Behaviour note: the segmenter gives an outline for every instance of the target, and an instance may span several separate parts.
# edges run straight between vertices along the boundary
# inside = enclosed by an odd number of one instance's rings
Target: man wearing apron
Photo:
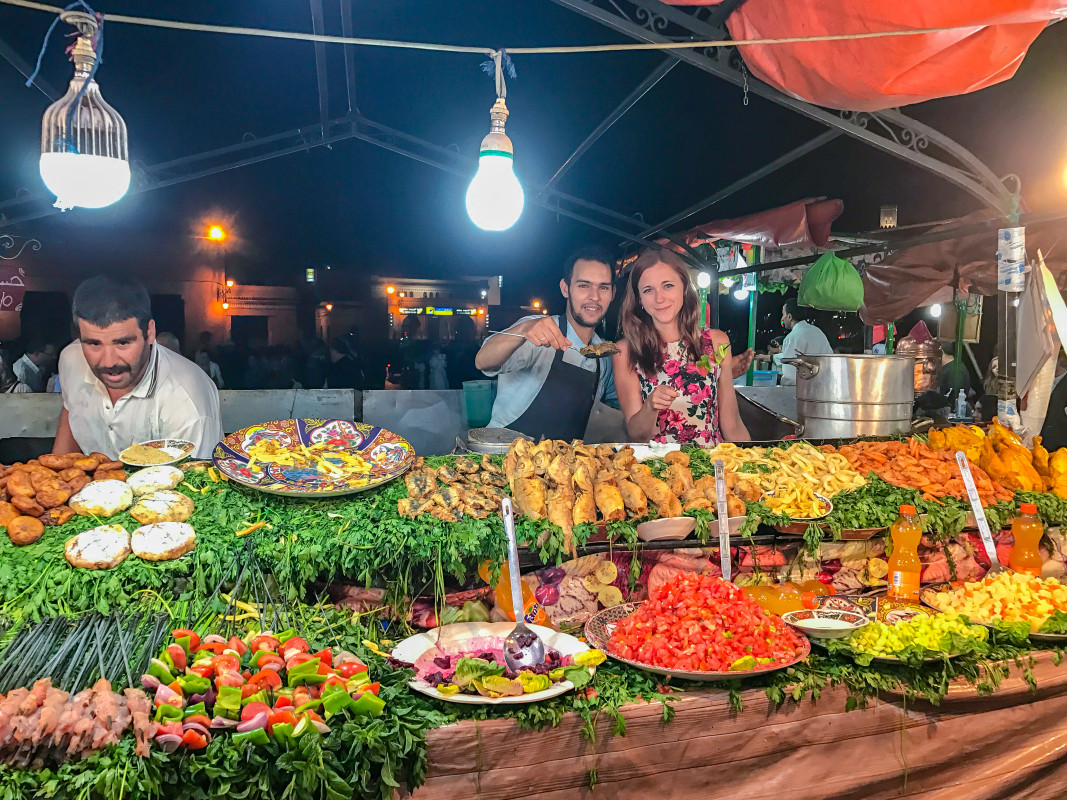
[[[486,340],[476,356],[475,366],[489,377],[498,377],[498,390],[489,427],[516,430],[536,440],[542,437],[565,440],[582,439],[595,403],[612,390],[611,360],[586,358],[577,353],[578,348],[603,341],[594,330],[605,315],[614,295],[612,256],[600,247],[586,247],[575,252],[566,262],[560,289],[567,302],[565,314],[557,316],[535,315],[521,319],[507,331],[510,335],[493,335]]]

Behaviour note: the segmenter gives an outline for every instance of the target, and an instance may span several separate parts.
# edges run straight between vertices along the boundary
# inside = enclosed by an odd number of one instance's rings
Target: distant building
[[[370,292],[370,303],[363,301],[349,301],[321,302],[316,312],[317,335],[326,339],[355,327],[361,329],[378,321],[365,319],[367,313],[381,313],[378,309],[384,310],[389,339],[440,342],[460,340],[479,340],[485,336],[493,309],[499,307],[502,278],[498,276],[465,277],[447,280],[372,276],[364,284]]]

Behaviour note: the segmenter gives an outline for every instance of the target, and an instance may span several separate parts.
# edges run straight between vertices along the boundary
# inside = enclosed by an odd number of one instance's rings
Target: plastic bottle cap
[[[899,510],[902,515],[910,516],[914,516],[916,513],[916,508],[912,505],[901,505]]]
[[[1024,503],[1020,505],[1020,510],[1022,514],[1037,514],[1037,509],[1036,504],[1028,503]]]

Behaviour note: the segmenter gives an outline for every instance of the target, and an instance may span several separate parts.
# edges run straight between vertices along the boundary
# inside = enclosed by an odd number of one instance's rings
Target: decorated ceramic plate
[[[937,611],[944,611],[938,604],[936,596],[938,592],[963,586],[962,582],[929,585],[920,590],[920,601],[924,604]],[[1033,632],[1029,634],[1030,641],[1061,645],[1067,642],[1067,634],[1057,634]],[[995,630],[996,626],[989,623],[971,620],[976,624]]]
[[[515,625],[511,621],[496,623],[457,623],[436,628],[410,637],[399,643],[391,653],[393,658],[415,664],[416,677],[408,682],[411,688],[433,698],[458,704],[490,705],[526,704],[559,696],[574,688],[573,682],[566,680],[554,683],[548,689],[519,696],[488,697],[462,693],[451,695],[443,694],[419,676],[420,667],[437,656],[456,657],[482,651],[499,649]],[[571,656],[591,648],[576,638],[542,626],[530,624],[529,628],[540,636],[546,647],[557,650],[562,656]]]
[[[802,642],[802,648],[793,660],[786,663],[763,665],[754,670],[713,672],[709,671],[692,671],[672,670],[621,657],[610,652],[607,646],[612,633],[618,621],[634,612],[641,604],[625,603],[598,612],[586,624],[584,632],[587,642],[606,653],[612,659],[655,674],[696,681],[725,680],[757,676],[787,668],[807,658],[810,653],[810,642],[803,634],[797,633]]]
[[[338,419],[288,419],[257,424],[230,434],[217,444],[213,453],[213,462],[220,472],[233,481],[268,493],[302,497],[333,497],[372,489],[400,476],[409,469],[415,458],[414,449],[405,439],[380,427]]]

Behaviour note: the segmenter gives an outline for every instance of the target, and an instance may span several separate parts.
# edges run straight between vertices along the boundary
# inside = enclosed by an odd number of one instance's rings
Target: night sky
[[[385,274],[435,277],[465,273],[505,275],[505,303],[555,296],[560,262],[568,251],[585,241],[618,246],[611,236],[528,204],[519,224],[503,234],[481,232],[467,219],[463,199],[467,181],[354,139],[176,186],[128,196],[113,208],[56,215],[3,231],[36,237],[46,245],[37,257],[54,265],[78,257],[100,261],[162,261],[188,251],[196,221],[213,212],[231,218],[244,243],[244,255],[260,282],[291,281],[304,267],[330,264],[353,275]],[[106,26],[105,61],[97,75],[104,96],[127,120],[132,162],[147,165],[239,142],[245,133],[263,136],[318,122],[313,44],[144,28],[116,23]],[[682,63],[600,141],[560,184],[563,191],[657,222],[818,134],[824,128],[754,96],[745,107],[740,90]],[[1018,173],[1029,205],[1036,209],[1067,206],[1063,177],[1067,150],[1067,23],[1045,30],[1012,81],[970,95],[911,106],[904,111],[950,135],[984,159],[997,174]],[[660,53],[517,56],[518,77],[508,83],[509,128],[519,180],[546,181],[591,129],[664,58]],[[976,211],[976,201],[942,181],[843,137],[693,219],[693,224],[752,212],[817,194],[845,200],[839,231],[876,228],[879,204],[897,203],[901,225]],[[472,156],[488,129],[493,82],[479,70],[480,56],[363,48],[356,51],[358,107],[367,117]],[[623,38],[550,2],[357,2],[353,7],[356,35],[490,46],[599,43]],[[22,187],[38,193],[40,116],[49,101],[0,60],[0,200]],[[192,0],[175,4],[114,0],[97,11],[310,32],[310,12],[307,4]],[[0,6],[0,36],[30,63],[35,60],[50,18],[46,14]],[[327,46],[333,117],[347,112],[341,46]],[[62,92],[72,71],[54,34],[41,75]],[[337,4],[326,0],[327,32],[341,33]]]

